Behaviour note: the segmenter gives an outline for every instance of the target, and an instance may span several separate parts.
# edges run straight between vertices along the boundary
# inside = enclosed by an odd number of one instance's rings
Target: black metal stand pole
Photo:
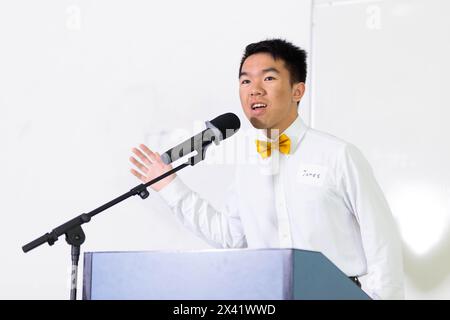
[[[80,252],[80,246],[72,245],[71,249],[72,257],[71,281],[70,298],[70,300],[76,300],[77,294],[77,290],[78,270],[78,264]]]

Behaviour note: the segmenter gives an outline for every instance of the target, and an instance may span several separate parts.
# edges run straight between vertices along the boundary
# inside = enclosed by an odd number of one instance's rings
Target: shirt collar
[[[291,149],[290,154],[293,154],[297,150],[299,143],[302,139],[309,128],[304,122],[299,115],[297,117],[291,124],[284,132],[280,133],[280,135],[284,133],[291,139]],[[257,129],[257,139],[265,141],[271,141],[269,142],[277,141],[278,137],[270,139],[265,135],[265,129]]]

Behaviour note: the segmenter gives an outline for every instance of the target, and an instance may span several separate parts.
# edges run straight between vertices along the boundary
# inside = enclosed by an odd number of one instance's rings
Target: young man
[[[237,166],[236,182],[230,191],[226,208],[222,211],[216,210],[174,175],[152,186],[186,225],[214,246],[226,248],[254,248],[282,247],[320,251],[350,277],[359,277],[367,274],[367,293],[374,299],[403,299],[403,278],[401,245],[389,207],[373,175],[371,167],[357,148],[337,138],[310,128],[298,117],[298,105],[305,92],[306,70],[306,53],[290,43],[279,39],[273,39],[247,45],[239,70],[240,98],[245,115],[257,130],[258,138],[253,153],[261,159],[260,164]],[[144,145],[140,145],[141,150],[135,147],[133,151],[140,160],[129,158],[139,171],[132,169],[132,173],[143,182],[147,182],[172,168],[162,162],[158,153],[154,153]],[[265,169],[277,167],[270,172]]]

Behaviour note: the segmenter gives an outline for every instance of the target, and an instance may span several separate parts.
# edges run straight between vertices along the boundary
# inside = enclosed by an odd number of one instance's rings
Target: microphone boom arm
[[[132,196],[139,195],[142,199],[146,199],[149,195],[147,188],[153,184],[165,178],[189,165],[194,165],[196,163],[191,157],[188,161],[176,167],[154,179],[144,184],[141,184],[135,187],[128,192],[95,209],[88,213],[84,213],[55,228],[50,232],[30,242],[22,247],[23,252],[28,252],[47,242],[51,246],[57,241],[60,236],[64,234],[67,244],[71,245],[71,251],[72,267],[71,280],[70,299],[76,301],[78,264],[81,246],[84,242],[86,237],[82,228],[81,225],[90,222],[92,217],[109,208],[127,199]]]

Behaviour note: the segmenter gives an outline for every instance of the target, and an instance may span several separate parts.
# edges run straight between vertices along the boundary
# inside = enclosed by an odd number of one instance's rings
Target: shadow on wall
[[[405,274],[409,277],[413,284],[422,291],[430,291],[439,286],[450,274],[450,228],[446,228],[448,229],[444,232],[444,236],[434,248],[425,254],[421,255],[418,255],[411,251],[407,246],[403,245],[403,253]]]

